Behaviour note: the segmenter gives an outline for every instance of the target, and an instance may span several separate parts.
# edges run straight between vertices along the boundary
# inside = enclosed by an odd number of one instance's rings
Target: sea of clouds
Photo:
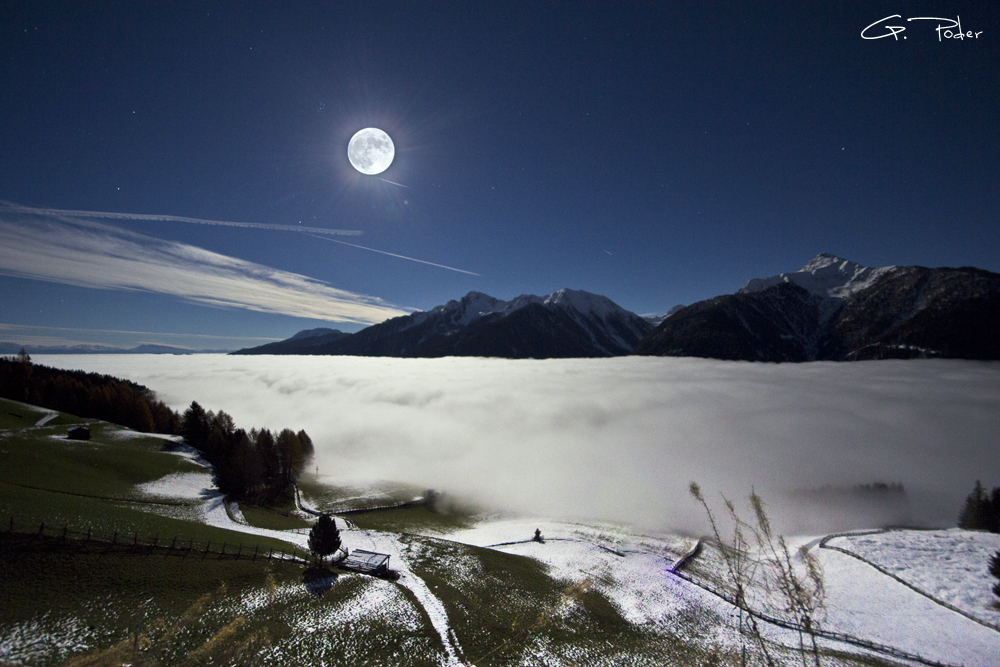
[[[682,529],[703,533],[707,526],[687,487],[696,479],[709,497],[745,498],[753,487],[763,495],[780,527],[789,532],[815,532],[909,521],[919,525],[953,526],[962,502],[978,478],[989,488],[1000,485],[1000,363],[930,360],[840,363],[768,364],[692,359],[633,357],[608,359],[522,360],[466,358],[420,359],[273,356],[55,355],[35,357],[39,364],[112,374],[144,384],[179,412],[195,399],[208,409],[230,412],[239,427],[304,428],[315,442],[320,473],[330,484],[388,480],[432,488],[480,507],[524,512],[541,516],[630,522],[646,529]],[[788,491],[877,482],[903,482],[909,508],[851,504],[831,509],[810,505]]]

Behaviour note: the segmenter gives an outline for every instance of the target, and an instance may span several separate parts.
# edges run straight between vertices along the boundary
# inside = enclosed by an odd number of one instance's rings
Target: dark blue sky
[[[998,91],[1000,8],[995,2],[746,3],[740,11],[731,3],[253,3],[4,3],[0,14],[0,200],[48,211],[0,210],[0,340],[239,347],[321,325],[353,330],[403,309],[427,309],[476,289],[504,299],[568,287],[599,293],[638,313],[657,312],[738,289],[748,279],[796,269],[823,250],[866,265],[976,266],[1000,272],[1000,97]],[[138,219],[65,217],[52,209],[170,216],[359,231],[360,235],[327,237],[478,274],[471,275],[285,231]],[[387,131],[396,145],[396,159],[382,177],[406,187],[355,172],[345,150],[353,132],[370,125]],[[972,39],[937,39],[957,16]],[[863,40],[865,26],[897,13],[900,17],[869,28],[867,36],[888,35],[887,24],[906,27],[896,36]]]

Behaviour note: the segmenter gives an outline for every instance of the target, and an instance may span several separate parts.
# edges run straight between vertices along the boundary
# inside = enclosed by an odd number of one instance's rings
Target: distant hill
[[[48,346],[24,345],[3,340],[0,344],[0,355],[11,355],[18,354],[23,347],[29,355],[36,354],[40,355],[53,354],[167,354],[184,355],[189,354],[228,353],[232,350],[214,349],[201,349],[197,350],[163,345],[147,344],[128,349],[99,345]]]
[[[319,350],[333,342],[350,335],[335,329],[322,328],[301,331],[288,339],[267,344],[252,348],[242,349],[231,354],[297,354],[301,355],[322,354]]]
[[[564,289],[545,296],[523,295],[507,302],[479,292],[471,292],[464,297],[427,311],[391,319],[353,334],[335,332],[312,336],[302,332],[285,341],[239,351],[233,354],[311,354],[410,357],[474,356],[516,358],[608,357],[628,354],[641,339],[653,329],[653,324],[622,308],[606,297],[582,291]]]
[[[864,360],[871,359],[935,357],[1000,360],[1000,274],[973,268],[867,267],[822,252],[798,271],[750,281],[735,294],[720,296],[688,306],[666,319],[634,349],[634,355],[685,356],[754,361]]]

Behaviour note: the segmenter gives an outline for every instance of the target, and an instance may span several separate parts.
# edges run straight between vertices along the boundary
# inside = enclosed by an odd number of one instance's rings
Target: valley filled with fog
[[[1000,364],[946,360],[786,364],[758,364],[697,359],[631,357],[604,359],[524,360],[467,358],[411,359],[358,357],[105,355],[39,355],[33,360],[44,365],[110,374],[144,384],[178,412],[195,399],[207,409],[231,413],[239,427],[304,428],[316,443],[316,465],[324,482],[346,486],[385,479],[435,489],[473,508],[515,511],[543,517],[629,522],[644,529],[705,531],[708,527],[686,488],[695,479],[711,499],[721,490],[734,499],[746,497],[752,486],[764,496],[780,529],[801,534],[895,523],[951,527],[976,478],[988,488],[1000,485]],[[874,482],[903,483],[907,503],[854,502],[835,493],[800,493],[828,486],[845,488]]]

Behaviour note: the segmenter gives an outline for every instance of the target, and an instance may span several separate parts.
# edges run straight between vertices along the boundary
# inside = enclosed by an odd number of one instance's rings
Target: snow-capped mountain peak
[[[444,316],[451,323],[458,326],[465,326],[483,316],[499,313],[504,317],[532,303],[537,303],[548,308],[555,307],[604,320],[628,311],[623,309],[606,297],[580,290],[562,289],[545,296],[521,295],[509,301],[505,301],[480,292],[470,292],[459,300],[452,300],[423,314],[422,321],[432,314]]]
[[[480,292],[470,292],[459,300],[454,300],[430,310],[391,320],[393,336],[418,327],[421,332],[416,340],[419,346],[437,336],[451,337],[485,317],[492,316],[496,319],[505,319],[530,305],[536,305],[560,317],[570,319],[586,337],[597,352],[611,356],[628,352],[643,338],[651,327],[649,323],[617,305],[609,298],[580,290],[563,289],[544,296],[521,295],[507,302]]]
[[[454,325],[464,326],[481,317],[495,312],[502,311],[507,304],[503,301],[481,292],[471,291],[459,300],[452,300],[427,312],[444,314]]]
[[[610,316],[619,314],[622,310],[618,305],[606,297],[580,290],[562,289],[547,296],[543,302],[544,305],[551,305],[574,310],[582,314],[591,315],[606,321]]]
[[[875,268],[863,266],[828,253],[820,253],[797,271],[764,278],[753,279],[746,283],[737,293],[759,292],[783,282],[788,282],[796,285],[821,298],[842,299],[871,286],[877,279],[894,270],[894,266]]]

